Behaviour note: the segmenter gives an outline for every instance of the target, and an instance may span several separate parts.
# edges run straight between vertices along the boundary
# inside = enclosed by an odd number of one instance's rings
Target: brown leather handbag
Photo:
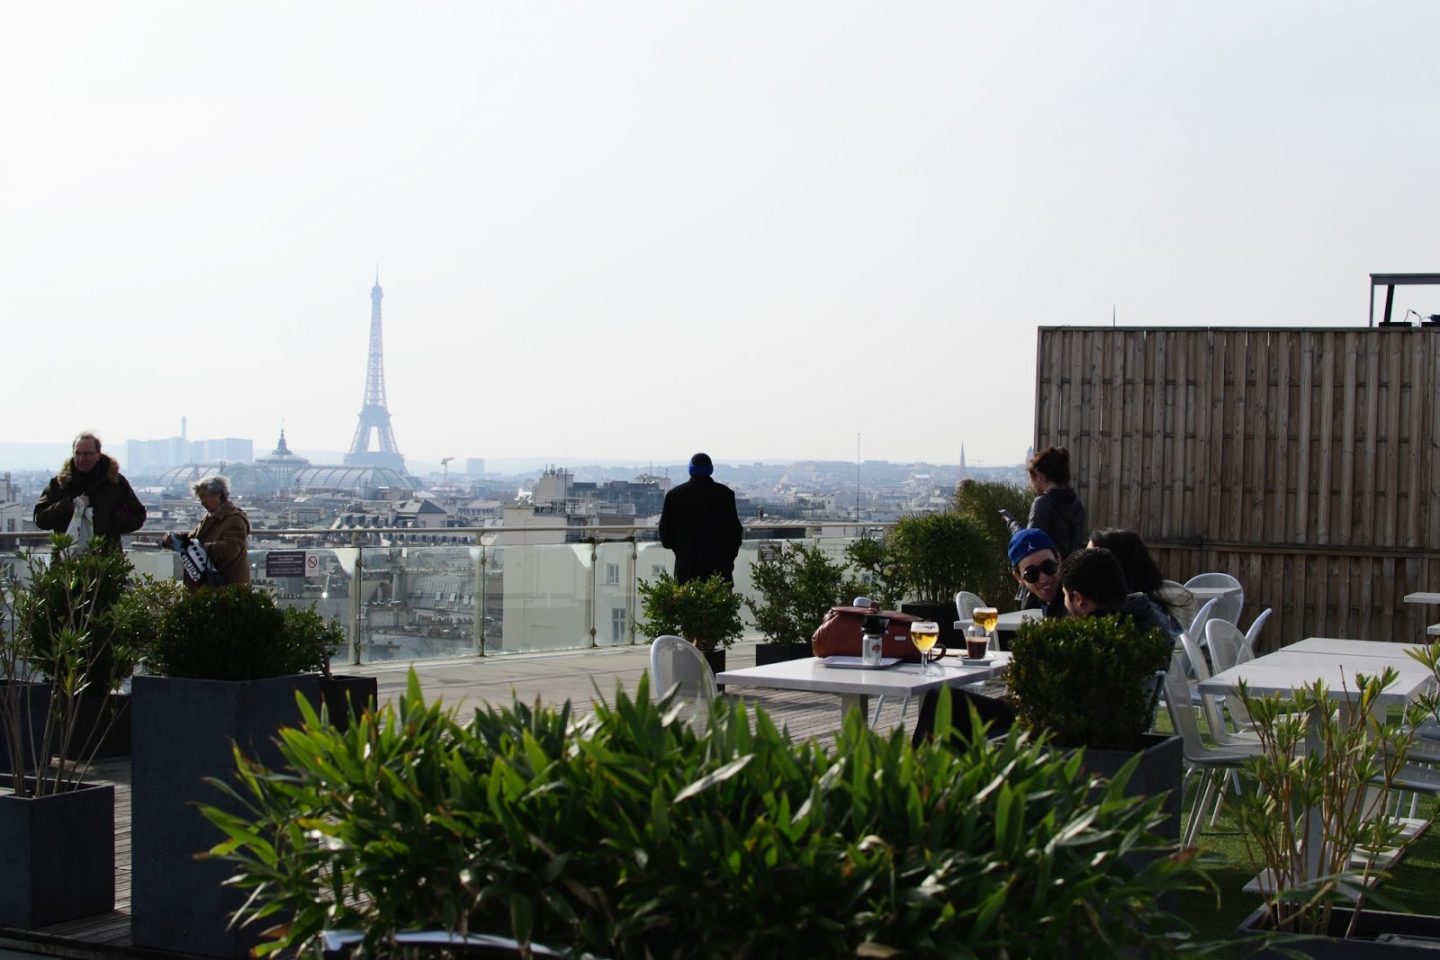
[[[882,656],[918,663],[921,655],[909,638],[909,625],[920,620],[917,616],[894,611],[884,611],[858,606],[837,606],[830,609],[812,637],[812,651],[817,658],[835,655],[861,656],[862,623],[865,617],[873,613],[889,619],[882,643]],[[938,645],[931,650],[932,661],[945,655],[945,649]]]

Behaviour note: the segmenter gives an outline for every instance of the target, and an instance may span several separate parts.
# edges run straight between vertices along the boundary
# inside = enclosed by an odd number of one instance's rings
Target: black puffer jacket
[[[1084,547],[1088,541],[1088,532],[1086,511],[1072,488],[1068,486],[1052,486],[1049,490],[1037,496],[1031,506],[1027,527],[1042,529],[1050,536],[1062,558],[1075,551]]]
[[[91,504],[95,535],[103,538],[110,547],[119,549],[121,535],[134,532],[144,524],[147,513],[126,478],[120,474],[118,463],[102,453],[90,471],[83,473],[75,469],[73,458],[67,460],[59,473],[50,480],[33,510],[33,520],[40,529],[64,533],[68,527],[74,514],[73,498],[87,494]]]

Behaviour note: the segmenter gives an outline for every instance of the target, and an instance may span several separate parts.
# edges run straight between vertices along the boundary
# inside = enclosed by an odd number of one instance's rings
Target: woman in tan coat
[[[223,585],[250,584],[250,569],[248,561],[248,538],[250,523],[245,513],[230,501],[228,480],[222,476],[217,475],[204,478],[194,484],[193,491],[208,513],[188,536],[203,545],[211,563],[218,571]],[[175,539],[174,535],[167,533],[161,545],[171,548]],[[199,585],[191,582],[187,576],[187,585],[193,589]]]

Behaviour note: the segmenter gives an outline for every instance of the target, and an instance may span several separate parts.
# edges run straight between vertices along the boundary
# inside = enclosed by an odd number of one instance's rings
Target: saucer
[[[994,657],[988,653],[984,657],[978,658],[961,657],[960,659],[963,665],[983,665],[991,661]]]

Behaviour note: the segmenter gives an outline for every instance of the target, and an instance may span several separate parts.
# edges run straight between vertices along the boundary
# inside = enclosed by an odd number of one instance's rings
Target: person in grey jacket
[[[1088,537],[1086,511],[1070,485],[1070,460],[1068,450],[1062,447],[1048,447],[1033,456],[1028,466],[1031,487],[1037,495],[1032,503],[1026,527],[1044,530],[1051,538],[1061,559],[1086,545]]]

